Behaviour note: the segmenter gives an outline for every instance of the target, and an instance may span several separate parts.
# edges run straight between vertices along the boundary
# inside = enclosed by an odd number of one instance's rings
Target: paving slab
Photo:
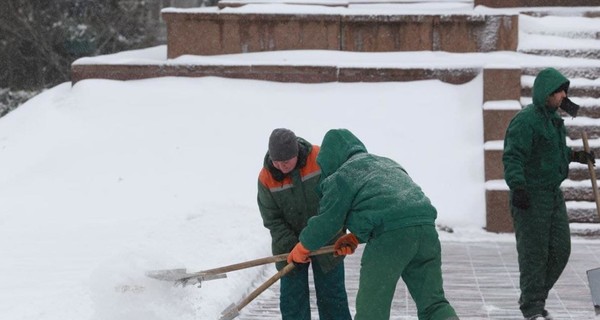
[[[519,295],[519,276],[515,241],[478,241],[469,242],[461,241],[442,241],[444,289],[448,298],[462,320],[487,319],[522,319],[517,302]],[[586,271],[600,266],[600,241],[573,241],[570,260],[564,272],[550,293],[547,303],[547,308],[553,315],[556,320],[569,319],[577,320],[600,319],[595,314],[587,278]],[[258,320],[281,319],[278,307],[279,286],[277,282],[242,311],[238,319],[243,320]],[[417,319],[415,306],[403,282],[399,281],[392,306],[392,314],[390,319],[399,320]],[[346,283],[351,313],[355,313],[355,298],[357,291],[362,247],[353,255],[346,258]],[[312,295],[311,299],[313,319],[318,319],[314,289],[311,284]],[[274,268],[268,268],[265,274],[265,278],[274,272]]]

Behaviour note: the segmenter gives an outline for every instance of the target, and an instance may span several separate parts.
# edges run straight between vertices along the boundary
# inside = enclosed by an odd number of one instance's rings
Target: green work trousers
[[[520,285],[521,293],[519,301],[521,311],[526,318],[545,311],[545,302],[551,289],[560,276],[567,264],[570,255],[571,247],[569,223],[562,191],[558,187],[547,190],[528,190],[530,198],[530,207],[525,210],[517,208],[511,205],[511,211],[514,225],[520,275]]]
[[[446,299],[444,293],[441,266],[441,248],[436,229],[434,225],[423,225],[403,228],[383,233],[369,240],[365,247],[361,262],[360,280],[356,301],[356,311],[355,320],[388,320],[390,316],[390,309],[397,284],[401,276],[416,304],[419,319],[436,320],[457,319],[455,311]]]
[[[280,309],[283,320],[310,320],[311,316],[309,282],[309,267],[312,266],[314,284],[315,288],[319,315],[319,320],[351,320],[345,284],[345,278],[344,265],[343,260],[330,270],[324,274],[316,259],[312,259],[311,263],[307,264],[296,264],[296,267],[289,273],[281,278],[280,287]]]

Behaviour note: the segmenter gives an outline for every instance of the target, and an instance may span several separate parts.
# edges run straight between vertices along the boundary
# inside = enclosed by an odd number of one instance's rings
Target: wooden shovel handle
[[[285,275],[291,271],[295,268],[295,263],[289,263],[283,268],[244,298],[241,301],[234,305],[233,304],[222,312],[221,315],[220,320],[226,319],[230,320],[238,316],[240,311],[257,297],[268,288]]]
[[[289,254],[285,253],[283,254],[277,255],[243,262],[226,266],[221,267],[197,272],[189,276],[192,277],[198,275],[218,274],[230,272],[266,264],[271,263],[286,261]],[[329,246],[326,246],[319,249],[311,252],[310,256],[320,255],[334,252],[334,246],[333,245]]]
[[[596,203],[597,213],[600,218],[600,197],[598,193],[597,181],[596,178],[595,169],[593,163],[590,161],[588,161],[588,171],[589,169],[591,179],[594,196]],[[589,153],[590,151],[587,134],[584,130],[582,136],[583,143],[584,147],[584,150]]]
[[[237,310],[239,311],[247,305],[252,301],[259,295],[282,277],[294,269],[295,265],[294,263],[288,264],[274,275],[266,281],[260,286],[252,292],[245,298],[240,301],[236,306]]]

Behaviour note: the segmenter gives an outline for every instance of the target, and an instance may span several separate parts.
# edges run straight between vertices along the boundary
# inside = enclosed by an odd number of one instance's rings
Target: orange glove
[[[359,241],[354,234],[349,233],[342,236],[336,241],[334,245],[335,255],[337,256],[348,255],[353,254],[358,246]]]
[[[310,256],[310,251],[303,246],[301,242],[298,242],[289,254],[287,258],[287,262],[290,263],[294,262],[299,263],[309,263],[310,261],[309,254]]]

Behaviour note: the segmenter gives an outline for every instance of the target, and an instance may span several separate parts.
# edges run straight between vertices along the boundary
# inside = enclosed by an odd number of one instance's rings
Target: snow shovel
[[[591,161],[588,161],[588,168],[590,175],[593,190],[594,194],[594,198],[596,203],[597,212],[600,218],[600,197],[598,192],[597,183],[594,165]],[[584,130],[582,136],[583,143],[584,147],[584,151],[589,153],[590,151],[587,134]]]
[[[227,272],[235,271],[266,264],[278,262],[287,260],[288,253],[247,261],[239,263],[197,272],[189,273],[184,269],[155,270],[146,272],[146,276],[163,281],[170,281],[182,286],[191,285],[196,285],[200,288],[203,281],[225,278]],[[335,252],[333,246],[326,246],[314,251],[309,254],[312,256]]]
[[[288,263],[284,268],[279,271],[273,276],[266,281],[260,286],[252,292],[246,297],[236,304],[232,304],[223,311],[219,320],[231,320],[239,315],[239,311],[245,307],[259,295],[286,274],[293,270],[295,267],[295,263]],[[319,249],[322,250],[323,248]]]
[[[597,268],[586,271],[587,275],[591,293],[596,315],[600,314],[600,268]],[[594,196],[596,203],[597,212],[600,218],[600,198],[598,192],[595,170],[593,163],[590,161],[588,161],[588,169],[590,174]],[[590,152],[588,141],[587,133],[584,131],[582,134],[583,145],[586,152]]]
[[[291,271],[295,268],[295,263],[288,263],[284,268],[279,271],[273,276],[266,281],[260,286],[252,292],[246,297],[236,304],[232,304],[223,311],[219,320],[231,320],[238,316],[240,311],[258,296],[282,277]],[[310,253],[310,256],[312,256],[334,252],[334,246],[327,246],[319,249]],[[286,257],[287,260],[287,254]]]

